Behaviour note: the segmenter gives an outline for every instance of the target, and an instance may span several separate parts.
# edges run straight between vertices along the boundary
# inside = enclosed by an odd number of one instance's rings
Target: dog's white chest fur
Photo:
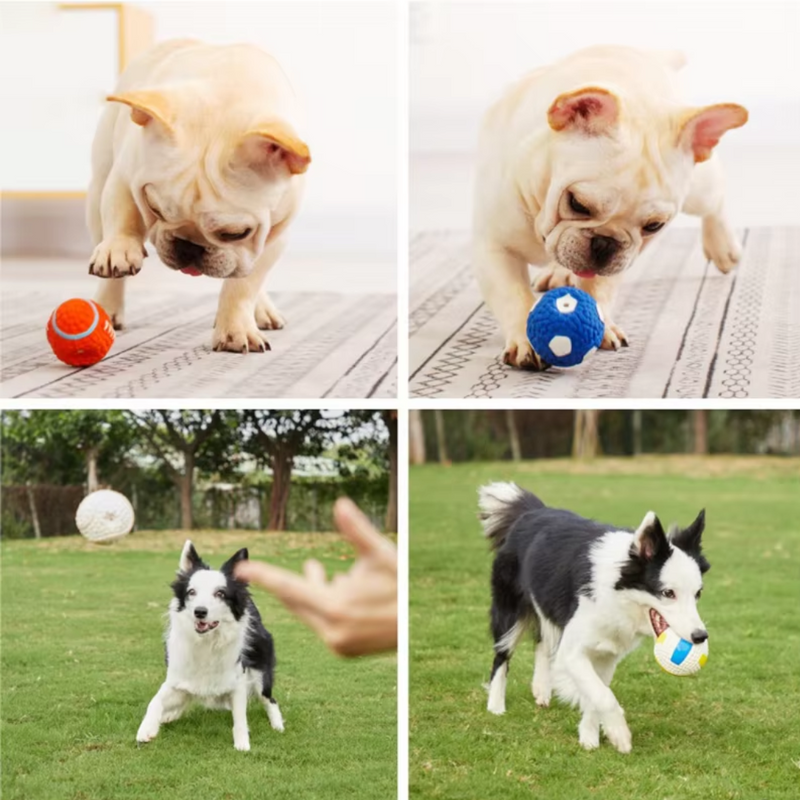
[[[176,688],[201,698],[208,698],[231,694],[240,681],[247,680],[239,659],[244,643],[244,626],[225,626],[204,635],[200,635],[173,619],[167,637],[168,659],[167,679]]]

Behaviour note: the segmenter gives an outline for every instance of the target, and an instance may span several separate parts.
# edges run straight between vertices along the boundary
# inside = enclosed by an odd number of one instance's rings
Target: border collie
[[[232,710],[234,748],[249,752],[250,746],[247,719],[248,695],[259,695],[273,729],[283,731],[283,721],[279,707],[272,695],[275,661],[273,639],[262,623],[260,615],[247,590],[247,584],[234,578],[233,569],[236,563],[249,558],[247,549],[240,549],[216,571],[201,560],[191,541],[187,540],[181,555],[176,580],[171,584],[174,595],[169,607],[169,621],[166,637],[167,678],[150,702],[137,734],[138,743],[148,742],[157,736],[161,724],[178,719],[193,700],[198,700],[207,707]]]
[[[537,497],[513,483],[493,483],[479,489],[479,509],[484,531],[493,549],[491,626],[495,653],[489,687],[488,710],[495,714],[504,714],[507,672],[514,649],[527,629],[533,630],[535,644],[532,692],[538,706],[549,706],[553,689],[562,700],[580,707],[579,742],[587,751],[599,747],[600,728],[621,754],[631,752],[631,736],[623,711],[610,687],[616,664],[646,636],[656,637],[669,626],[684,639],[699,643],[709,638],[697,609],[705,572],[711,567],[701,552],[704,510],[687,529],[673,529],[667,536],[654,512],[648,512],[635,532],[583,518],[569,511],[546,507]]]

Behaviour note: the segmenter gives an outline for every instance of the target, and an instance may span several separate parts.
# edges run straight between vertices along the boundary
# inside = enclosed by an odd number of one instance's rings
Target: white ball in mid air
[[[664,670],[670,674],[678,676],[688,676],[696,673],[704,666],[708,658],[708,639],[699,644],[693,644],[681,638],[670,627],[659,634],[654,644],[654,655],[657,662]]]
[[[91,541],[104,543],[113,541],[125,536],[132,530],[134,522],[134,511],[132,505],[124,495],[118,492],[110,490],[98,490],[86,496],[80,504],[76,513],[76,524],[81,534]]]

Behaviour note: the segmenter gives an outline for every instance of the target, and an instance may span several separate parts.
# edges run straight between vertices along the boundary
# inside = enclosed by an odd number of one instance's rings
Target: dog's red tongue
[[[579,272],[574,273],[582,279],[589,280],[587,279],[592,279],[595,277],[595,273],[591,271],[583,271]]]
[[[187,274],[193,276],[201,276],[203,273],[199,270],[193,267],[185,267],[180,270],[183,274]]]

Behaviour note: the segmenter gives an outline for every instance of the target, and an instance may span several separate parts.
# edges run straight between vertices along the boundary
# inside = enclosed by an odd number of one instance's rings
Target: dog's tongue
[[[595,278],[595,273],[590,271],[582,271],[574,273],[579,277],[586,280]]]
[[[199,270],[193,267],[186,267],[179,270],[183,273],[193,276],[201,276],[203,273]]]

